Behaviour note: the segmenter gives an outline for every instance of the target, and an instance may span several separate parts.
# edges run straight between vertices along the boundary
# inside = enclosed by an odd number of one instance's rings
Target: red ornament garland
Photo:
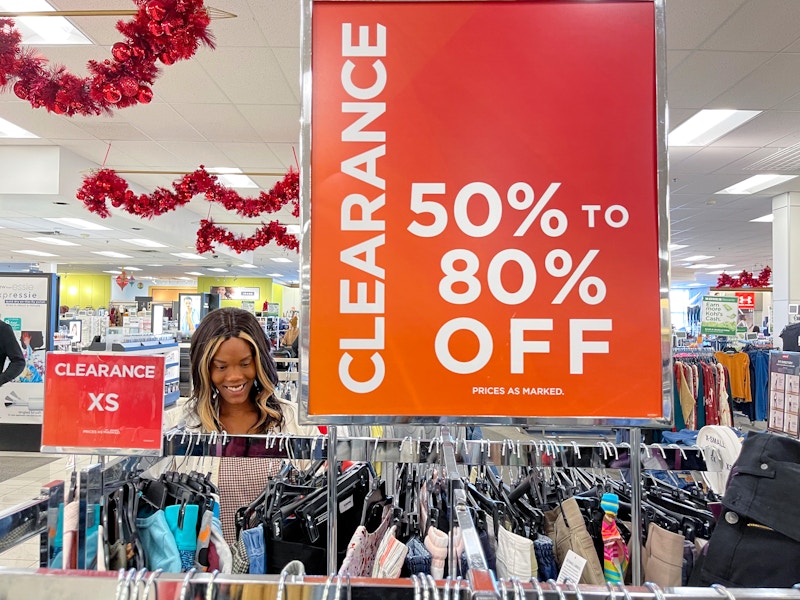
[[[754,274],[744,270],[735,277],[728,274],[724,273],[718,277],[717,287],[744,288],[761,288],[770,286],[771,274],[771,268],[767,265],[759,274],[757,278],[752,275]]]
[[[215,175],[211,174],[202,165],[197,170],[184,176],[173,184],[173,190],[158,188],[151,194],[136,195],[128,186],[127,182],[110,169],[102,169],[86,177],[76,195],[90,211],[105,218],[110,216],[107,200],[115,207],[143,218],[151,218],[176,209],[188,203],[196,195],[203,194],[208,201],[218,203],[244,217],[251,217],[275,213],[291,203],[293,216],[299,216],[299,174],[292,169],[267,192],[261,192],[257,198],[242,198],[237,192],[218,183]],[[299,249],[299,242],[296,236],[288,233],[285,226],[276,221],[264,224],[250,237],[237,236],[204,218],[197,233],[196,249],[200,253],[211,251],[215,242],[229,246],[237,252],[250,251],[273,242],[278,245],[295,251]]]
[[[99,114],[141,103],[150,103],[153,95],[151,88],[158,74],[157,60],[167,65],[193,56],[201,43],[213,48],[213,36],[209,30],[210,19],[202,0],[133,0],[138,7],[137,15],[130,21],[117,23],[116,28],[125,38],[124,42],[116,42],[112,47],[113,60],[89,61],[87,67],[93,76],[81,79],[62,66],[49,66],[48,60],[33,49],[22,49],[20,33],[15,29],[13,19],[0,18],[0,87],[9,85],[14,78],[13,91],[19,98],[29,101],[34,108],[44,107],[49,111],[70,116]]]

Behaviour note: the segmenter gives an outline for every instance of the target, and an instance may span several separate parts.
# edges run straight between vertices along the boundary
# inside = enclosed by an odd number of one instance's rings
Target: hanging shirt
[[[738,352],[731,354],[722,351],[714,353],[715,358],[722,364],[727,367],[730,373],[730,377],[731,393],[734,400],[741,402],[752,402],[750,379],[750,358],[746,353]]]

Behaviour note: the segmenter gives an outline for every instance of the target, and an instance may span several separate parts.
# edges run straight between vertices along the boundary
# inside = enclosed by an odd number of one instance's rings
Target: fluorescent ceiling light
[[[753,219],[751,219],[750,222],[755,222],[772,223],[774,218],[773,214],[772,213]]]
[[[669,244],[669,250],[672,251],[683,249],[688,247],[688,245],[678,244]]]
[[[710,271],[706,273],[709,275],[720,275],[728,271],[725,269],[721,269],[723,270]]]
[[[185,274],[189,275],[196,276],[204,276],[204,273],[198,272],[188,272]],[[183,279],[185,279],[184,277]]]
[[[39,45],[54,44],[62,45],[75,44],[89,45],[93,43],[63,17],[50,16],[42,17],[21,16],[15,18],[15,23],[23,37],[23,44]],[[0,9],[7,12],[51,12],[55,9],[45,0],[0,0]]]
[[[189,253],[170,253],[174,256],[181,258],[197,260],[206,260],[206,257],[195,254]]]
[[[708,264],[702,263],[697,263],[699,264],[687,265],[686,264],[686,268],[693,269],[713,268],[711,267],[713,266]]]
[[[190,281],[191,279],[187,277],[177,277],[178,280],[181,280]]]
[[[134,245],[143,247],[154,248],[162,248],[167,246],[158,242],[142,238],[135,238],[133,239],[121,239],[120,241],[128,243]]]
[[[214,168],[208,168],[207,171],[216,175],[219,182],[229,187],[236,188],[257,188],[259,187],[251,178],[246,175],[242,174],[241,169],[237,168],[216,167]]]
[[[100,255],[112,258],[133,258],[133,257],[125,254],[112,251],[92,251],[93,255],[94,254]]]
[[[681,260],[688,262],[700,261],[709,259],[715,257],[708,255],[695,255]]]
[[[762,111],[744,110],[702,110],[668,134],[668,146],[704,146],[709,144],[758,115]]]
[[[121,271],[115,270],[105,270],[104,273],[107,273],[115,275],[121,275]]]
[[[266,276],[273,277],[283,277],[283,275],[279,273],[271,273]]]
[[[212,267],[207,269],[208,271],[219,272],[228,272],[227,269],[226,269],[219,267]]]
[[[292,262],[291,259],[286,258],[282,257],[274,257],[276,258],[271,258],[272,261],[277,262],[284,263],[288,263]]]
[[[34,241],[45,244],[65,246],[79,246],[79,244],[57,238],[52,237],[42,236],[43,237],[38,237],[24,238],[28,240]]]
[[[122,268],[125,270],[130,271],[142,271],[142,269],[137,267],[131,267],[127,266]]]
[[[754,194],[797,177],[796,175],[759,174],[751,177],[717,192],[715,194]]]
[[[161,267],[164,265],[158,264],[149,264],[146,266],[151,267]]]
[[[111,228],[97,224],[78,218],[45,218],[46,220],[58,223],[62,225],[77,229],[88,230],[111,230]]]
[[[15,139],[22,138],[38,138],[38,136],[0,117],[0,138],[11,138]]]
[[[15,250],[12,252],[20,253],[37,256],[48,257],[56,257],[60,255],[34,250]]]
[[[257,266],[247,263],[243,263],[245,264],[235,265],[241,268],[252,269],[258,268],[257,267]]]

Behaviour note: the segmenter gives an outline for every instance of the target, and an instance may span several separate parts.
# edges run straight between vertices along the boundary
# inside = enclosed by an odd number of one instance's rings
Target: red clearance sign
[[[80,450],[86,453],[109,454],[111,450],[160,455],[162,450],[161,439],[164,393],[164,357],[48,353],[42,437],[43,451]]]
[[[310,155],[303,156],[311,175],[305,217],[310,221],[310,293],[308,361],[303,365],[309,376],[305,413],[315,422],[348,422],[352,417],[481,416],[612,419],[669,420],[671,402],[663,339],[665,263],[659,260],[659,222],[666,219],[665,203],[659,200],[659,126],[656,81],[656,13],[653,2],[365,2],[313,1],[311,51]]]

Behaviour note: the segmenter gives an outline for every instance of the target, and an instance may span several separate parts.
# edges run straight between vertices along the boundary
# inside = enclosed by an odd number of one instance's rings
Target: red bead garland
[[[160,60],[165,65],[193,57],[201,43],[213,48],[213,36],[209,30],[210,19],[202,0],[133,0],[139,9],[133,20],[117,22],[116,28],[125,38],[125,42],[116,42],[112,47],[112,59],[88,62],[87,67],[93,76],[81,79],[62,66],[50,66],[48,60],[34,49],[23,49],[21,45],[22,36],[15,27],[13,19],[0,18],[0,88],[15,80],[12,89],[18,97],[29,102],[35,108],[44,107],[49,111],[70,116],[99,114],[153,100],[151,87],[159,72],[156,62]]]
[[[203,194],[208,201],[218,203],[244,217],[252,217],[275,213],[291,203],[293,216],[299,216],[299,174],[293,168],[267,192],[262,192],[255,198],[242,198],[237,192],[218,183],[215,175],[211,174],[202,166],[173,183],[173,191],[158,187],[152,194],[136,195],[128,186],[127,182],[110,169],[103,169],[86,176],[76,195],[90,211],[104,218],[111,216],[106,201],[110,201],[112,206],[143,218],[151,218],[176,209],[188,203],[196,195]],[[200,254],[212,250],[214,242],[224,244],[239,253],[253,250],[271,243],[296,251],[299,247],[299,242],[295,235],[287,233],[286,227],[275,221],[264,224],[250,237],[238,236],[204,218],[197,233],[196,249]]]

